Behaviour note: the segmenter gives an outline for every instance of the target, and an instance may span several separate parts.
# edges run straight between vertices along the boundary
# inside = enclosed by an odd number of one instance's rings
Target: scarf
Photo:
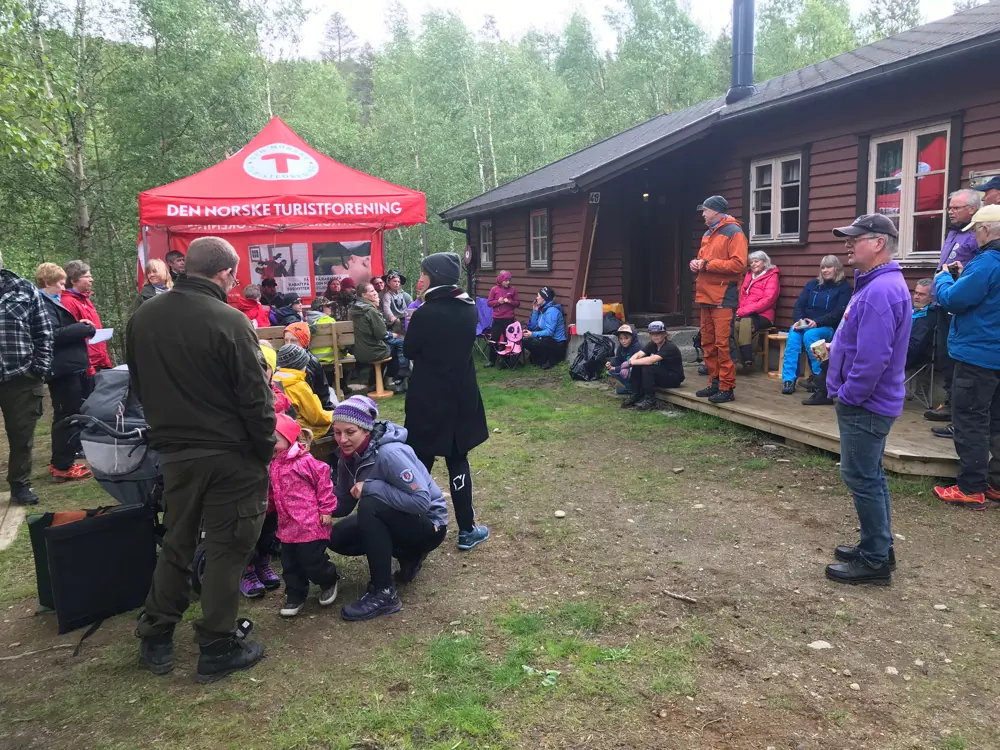
[[[459,286],[455,285],[443,285],[428,289],[424,294],[424,302],[429,302],[442,299],[457,299],[467,304],[474,305],[475,301]]]

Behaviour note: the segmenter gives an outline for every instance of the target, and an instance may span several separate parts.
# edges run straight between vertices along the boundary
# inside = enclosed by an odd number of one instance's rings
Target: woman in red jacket
[[[93,281],[90,266],[81,260],[73,260],[63,266],[67,277],[65,290],[62,294],[61,301],[64,306],[78,322],[90,322],[97,330],[102,327],[101,320],[91,299]],[[90,367],[86,374],[89,379],[87,395],[93,386],[93,376],[97,370],[110,369],[113,365],[107,349],[107,344],[104,342],[88,346],[89,361]]]
[[[758,332],[765,331],[774,325],[777,303],[780,293],[779,269],[773,265],[768,255],[762,251],[755,251],[748,256],[749,269],[742,283],[735,327],[741,362],[747,370],[752,369],[754,356],[753,349],[753,341]]]

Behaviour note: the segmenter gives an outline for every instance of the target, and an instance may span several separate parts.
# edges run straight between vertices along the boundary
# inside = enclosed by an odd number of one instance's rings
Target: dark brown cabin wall
[[[605,303],[623,302],[625,281],[625,261],[629,246],[629,240],[624,221],[620,195],[607,190],[602,193],[602,200],[597,218],[597,225],[586,288],[583,294],[590,298],[599,298]],[[587,233],[583,239],[583,260],[585,260],[590,242],[590,237]]]

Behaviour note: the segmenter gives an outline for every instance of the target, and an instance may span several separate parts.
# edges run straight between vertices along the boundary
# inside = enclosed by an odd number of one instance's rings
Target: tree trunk
[[[492,164],[493,174],[493,187],[496,188],[499,184],[499,177],[497,159],[494,144],[492,124],[492,116],[491,107],[487,105],[488,142]]]
[[[481,138],[476,120],[476,112],[472,95],[467,66],[463,64],[463,74],[465,89],[466,101],[468,105],[473,137],[475,142],[481,187],[481,192],[485,193],[487,190],[487,184],[485,174],[485,167],[483,150]]]

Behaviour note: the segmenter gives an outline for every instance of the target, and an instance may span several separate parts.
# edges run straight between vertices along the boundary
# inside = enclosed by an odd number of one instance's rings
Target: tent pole
[[[148,266],[149,260],[148,230],[148,225],[143,224],[142,230],[143,250],[143,270],[147,264]]]

